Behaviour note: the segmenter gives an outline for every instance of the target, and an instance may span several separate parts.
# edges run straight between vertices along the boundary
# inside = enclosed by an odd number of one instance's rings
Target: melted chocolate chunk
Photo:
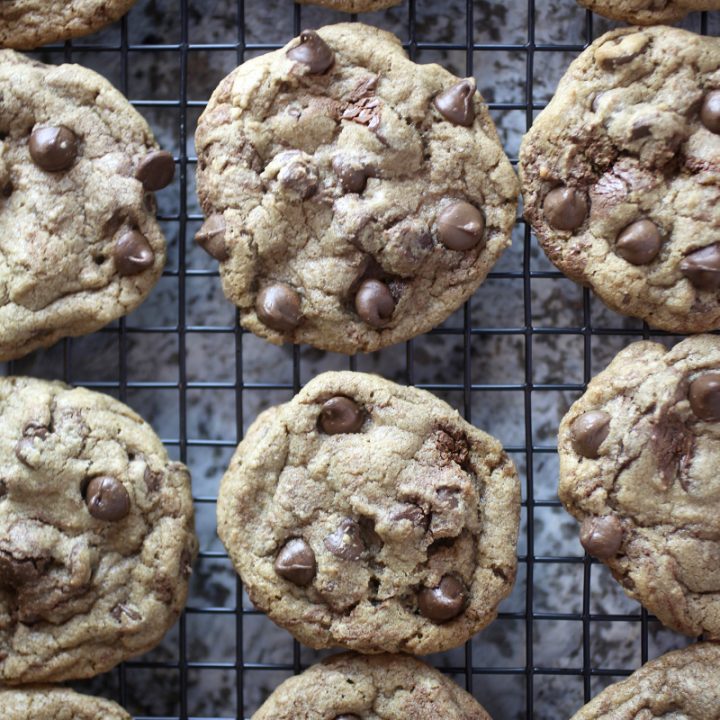
[[[256,312],[261,322],[272,329],[279,331],[290,331],[297,327],[301,321],[300,298],[297,292],[285,283],[276,283],[262,289],[256,299]]]
[[[69,128],[62,126],[37,128],[32,132],[29,142],[29,152],[36,165],[47,172],[56,172],[69,169],[74,163],[78,152],[78,141],[76,136]]]
[[[365,414],[352,399],[342,396],[338,396],[328,400],[324,403],[319,416],[319,423],[323,432],[330,435],[345,433],[355,433],[360,431],[365,419]]]
[[[314,30],[306,30],[301,33],[299,44],[285,53],[289,59],[307,66],[309,72],[313,74],[321,74],[327,71],[334,63],[334,54],[322,38]]]
[[[114,522],[124,518],[130,513],[130,497],[124,485],[116,478],[109,476],[102,476],[91,479],[85,491],[85,502],[91,515],[99,520]]]
[[[572,423],[571,430],[572,445],[576,452],[583,457],[596,460],[599,456],[599,449],[609,434],[611,416],[603,411],[590,411],[581,415]]]
[[[463,611],[466,601],[466,591],[462,583],[452,575],[444,575],[437,588],[424,588],[418,595],[418,605],[420,613],[425,617],[437,623],[442,623],[453,619]]]
[[[307,542],[301,538],[293,538],[288,540],[278,554],[274,564],[275,572],[281,577],[298,586],[305,586],[311,583],[316,573],[316,561],[314,552]]]
[[[574,231],[583,225],[588,213],[588,203],[584,193],[576,189],[564,186],[555,188],[547,194],[543,203],[543,211],[548,224],[557,230],[566,231]]]
[[[582,523],[580,533],[580,542],[589,554],[601,560],[606,560],[616,556],[621,546],[623,537],[623,530],[620,520],[613,515],[596,517],[588,517]]]
[[[172,182],[175,174],[175,164],[172,154],[166,151],[160,150],[155,150],[144,156],[139,163],[136,171],[135,176],[142,184],[145,190],[152,191],[156,191],[166,187]]]
[[[337,530],[324,538],[324,546],[335,556],[345,560],[352,561],[359,560],[366,548],[362,538],[360,524],[349,518],[342,520]]]
[[[474,78],[468,78],[457,83],[437,96],[434,101],[435,106],[446,119],[455,124],[468,127],[473,125],[475,117],[474,100],[476,86]]]

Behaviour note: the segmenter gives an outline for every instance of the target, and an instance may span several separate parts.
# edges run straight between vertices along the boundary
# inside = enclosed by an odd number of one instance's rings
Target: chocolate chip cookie
[[[717,235],[720,213],[720,40],[666,27],[618,29],[599,38],[571,65],[550,105],[543,111],[524,140],[520,157],[526,215],[551,261],[571,279],[591,287],[608,306],[617,312],[641,318],[652,326],[674,332],[698,332],[720,327],[720,246]]]
[[[0,378],[0,666],[0,684],[56,681],[93,676],[156,645],[178,617],[186,599],[190,569],[197,550],[189,475],[184,465],[171,461],[152,428],[128,407],[108,396],[59,383],[23,378]]]
[[[703,633],[710,639],[720,638],[720,395],[720,337],[705,335],[685,340],[670,350],[653,342],[636,342],[618,354],[606,370],[592,380],[586,392],[571,408],[562,421],[559,434],[560,476],[559,496],[568,511],[581,522],[580,539],[587,552],[607,564],[628,595],[638,600],[668,627],[695,637]]]
[[[66,0],[1,0],[0,5],[0,46],[10,48],[31,49],[47,43],[64,40],[88,34],[117,20],[129,10],[136,0],[74,0],[70,3]]]
[[[130,716],[117,704],[108,700],[79,694],[67,688],[47,686],[38,686],[21,690],[0,690],[0,706],[3,720],[131,720]]]
[[[410,718],[433,720],[492,720],[472,696],[439,672],[416,659],[406,656],[385,655],[369,657],[347,652],[329,658],[281,684],[264,704],[253,716],[252,720],[291,720],[329,718],[336,720],[360,720],[365,717],[380,720],[406,720]]]
[[[720,646],[710,643],[702,643],[677,651],[669,653],[649,662],[630,676],[627,680],[611,685],[573,716],[572,720],[651,720],[655,719],[674,720],[718,720],[720,716]]]
[[[691,11],[714,10],[720,9],[720,0],[578,0],[579,4],[609,18],[642,25],[650,25],[675,22]]]
[[[385,9],[400,4],[403,0],[295,0],[301,4],[309,4],[321,6],[344,12],[354,13],[375,11]]]
[[[331,372],[316,377],[291,402],[265,411],[251,426],[222,481],[218,502],[218,531],[254,604],[307,645],[316,648],[339,646],[370,653],[385,651],[423,654],[458,646],[494,619],[499,602],[511,591],[515,576],[520,493],[516,470],[498,441],[462,420],[455,410],[425,391],[400,386],[376,376],[350,372]]]
[[[196,137],[199,195],[207,220],[195,238],[219,262],[225,295],[239,307],[243,326],[274,343],[295,342],[340,352],[371,351],[421,334],[444,320],[472,294],[509,243],[516,212],[517,182],[473,78],[460,80],[437,65],[416,65],[408,59],[396,36],[356,22],[304,32],[282,49],[248,61],[220,82],[199,122]]]
[[[98,74],[76,65],[47,66],[9,50],[0,51],[0,309],[0,361],[15,358],[65,337],[89,333],[138,307],[160,276],[166,259],[165,240],[156,219],[152,192],[170,183],[174,173],[173,155],[159,149],[146,122],[117,90]]]

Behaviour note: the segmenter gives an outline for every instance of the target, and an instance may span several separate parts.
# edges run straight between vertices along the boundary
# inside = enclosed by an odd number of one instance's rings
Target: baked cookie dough
[[[441,323],[475,291],[509,243],[517,206],[518,183],[473,79],[460,80],[437,65],[417,65],[408,59],[397,37],[373,27],[349,22],[303,33],[282,49],[245,62],[221,82],[200,119],[196,135],[198,194],[207,219],[195,238],[219,262],[224,292],[239,307],[242,325],[272,342],[308,343],[322,349],[348,353],[373,350],[411,338]]]
[[[653,342],[636,342],[618,354],[609,367],[591,381],[586,392],[570,409],[561,423],[559,437],[560,471],[559,497],[569,512],[581,523],[580,539],[587,552],[605,563],[630,597],[638,600],[667,626],[688,635],[720,639],[720,417],[720,337],[704,335],[682,341],[670,350]]]
[[[0,680],[0,684],[52,682],[93,676],[155,646],[179,615],[185,603],[191,566],[197,551],[189,475],[184,465],[171,461],[151,427],[125,405],[108,396],[59,383],[17,377],[0,379]]]
[[[3,720],[131,720],[130,716],[117,704],[108,700],[79,694],[67,688],[47,686],[38,686],[20,690],[0,690],[0,704]]]
[[[343,12],[352,13],[370,12],[385,9],[400,4],[403,0],[295,0],[300,4],[309,4],[316,5]]]
[[[573,716],[572,720],[718,720],[720,716],[720,646],[710,643],[703,643],[669,653],[649,662],[630,676],[627,680],[611,685]]]
[[[0,51],[0,309],[0,361],[15,358],[66,337],[89,333],[138,307],[159,278],[166,260],[165,240],[156,218],[152,191],[171,183],[175,165],[171,154],[160,150],[146,122],[117,90],[98,74],[76,65],[47,66],[9,50]]]
[[[579,4],[597,13],[612,19],[643,25],[651,25],[675,22],[690,12],[694,11],[715,10],[720,9],[720,0],[578,0]]]
[[[498,441],[462,420],[456,411],[424,390],[403,387],[376,376],[350,372],[330,372],[313,379],[291,402],[269,409],[258,417],[236,452],[221,484],[218,502],[218,532],[244,582],[252,602],[303,643],[314,648],[340,646],[368,653],[386,652],[431,653],[460,645],[495,618],[499,602],[510,593],[515,577],[520,495],[517,472]]]
[[[0,46],[19,49],[32,49],[47,43],[65,40],[91,33],[117,20],[129,10],[137,0],[48,0],[0,0]]]
[[[412,657],[385,655],[369,657],[346,652],[332,657],[283,682],[253,716],[252,720],[318,720],[328,718],[336,720],[358,720],[365,718],[376,720],[406,720],[410,718],[433,720],[492,720],[472,696],[438,671]]]
[[[523,142],[520,157],[526,216],[550,260],[571,279],[591,287],[608,306],[617,312],[641,318],[654,327],[673,332],[699,332],[720,327],[720,244],[717,232],[720,216],[720,40],[666,27],[618,29],[601,37],[573,62],[548,107],[541,113]]]

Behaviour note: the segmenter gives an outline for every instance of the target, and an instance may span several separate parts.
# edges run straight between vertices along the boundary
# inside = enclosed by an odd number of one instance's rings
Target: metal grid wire
[[[578,682],[576,707],[598,691],[597,678],[621,678],[650,656],[649,628],[653,621],[644,611],[596,612],[592,607],[591,580],[603,568],[583,556],[536,550],[536,514],[560,507],[556,497],[536,492],[535,471],[538,460],[556,453],[554,442],[539,442],[533,425],[535,400],[544,392],[578,396],[598,367],[592,367],[593,343],[615,337],[621,345],[637,339],[663,335],[616,317],[612,327],[593,323],[593,306],[600,304],[585,290],[579,295],[578,321],[557,326],[538,323],[532,304],[532,284],[568,282],[550,266],[538,267],[532,260],[536,247],[530,230],[519,218],[515,242],[523,247],[515,263],[490,274],[490,280],[508,281],[522,301],[522,321],[503,327],[491,327],[492,318],[472,316],[470,302],[460,312],[458,325],[433,330],[431,336],[451,337],[462,351],[462,373],[448,382],[419,382],[416,362],[418,339],[394,349],[404,381],[456,399],[455,404],[471,422],[477,395],[490,391],[522,398],[524,426],[518,442],[504,444],[523,470],[524,519],[520,553],[521,606],[501,613],[496,623],[512,622],[523,626],[524,650],[503,666],[487,666],[469,642],[462,651],[439,663],[483,703],[500,677],[515,679],[512,690],[524,696],[521,710],[526,718],[561,716],[537,707],[538,686],[546,676],[566,676]],[[236,19],[237,34],[221,43],[192,43],[193,28],[216,3],[205,0],[167,0],[164,12],[179,12],[179,40],[135,43],[132,27],[145,21],[138,7],[120,23],[116,36],[99,35],[48,48],[38,55],[51,62],[65,61],[114,68],[116,84],[152,122],[161,116],[175,125],[177,177],[167,212],[161,202],[160,218],[171,241],[171,258],[163,280],[173,286],[177,305],[176,319],[162,324],[134,323],[132,316],[100,331],[117,339],[116,364],[102,380],[87,380],[83,375],[84,347],[81,340],[65,340],[50,352],[50,376],[108,392],[135,406],[139,393],[176,396],[178,434],[162,437],[174,456],[187,463],[195,449],[222,449],[227,459],[252,417],[246,417],[244,400],[248,393],[284,393],[287,398],[306,381],[302,348],[286,349],[292,369],[287,380],[258,381],[248,376],[244,361],[249,336],[236,323],[198,323],[188,307],[188,283],[198,281],[217,283],[216,267],[196,268],[189,262],[192,234],[203,218],[196,210],[193,179],[196,161],[191,148],[196,119],[207,99],[191,99],[189,86],[193,53],[222,53],[234,53],[236,62],[279,46],[276,42],[250,42],[246,36],[246,17],[253,0],[228,1],[225,7]],[[257,707],[247,702],[248,693],[265,671],[299,672],[306,666],[299,643],[293,641],[292,660],[286,663],[256,662],[246,658],[244,630],[246,619],[259,614],[244,602],[239,578],[235,595],[211,607],[191,599],[171,642],[177,643],[176,657],[166,661],[144,658],[123,664],[97,687],[134,711],[128,702],[139,673],[165,672],[175,677],[171,685],[177,695],[173,713],[141,714],[137,718],[219,717],[195,713],[188,694],[190,674],[221,670],[234,676],[231,701],[236,713],[222,717],[248,717]],[[464,0],[466,42],[430,42],[418,36],[417,7],[424,0],[408,0],[396,11],[406,17],[405,43],[411,57],[425,60],[426,53],[465,53],[464,73],[473,76],[477,59],[488,53],[508,52],[525,63],[518,74],[523,96],[519,102],[489,102],[493,115],[521,111],[527,129],[544,103],[535,97],[536,66],[541,55],[559,53],[561,68],[595,36],[597,18],[584,12],[584,41],[564,44],[536,41],[536,20],[544,11],[544,0],[527,0],[526,39],[507,43],[505,38],[479,43],[473,38],[480,0]],[[523,348],[522,377],[516,382],[476,382],[471,365],[476,342],[504,337],[518,338]],[[133,338],[148,334],[172,335],[177,342],[177,379],[133,380],[129,350]],[[197,661],[188,656],[188,622],[207,622],[218,616],[235,618],[235,658],[228,661]],[[187,365],[187,348],[195,334],[218,335],[234,347],[234,376],[222,381],[191,377]],[[544,611],[536,608],[537,577],[547,565],[579,568],[581,604],[579,611]],[[640,625],[638,655],[632,667],[606,666],[593,655],[591,635],[597,623],[627,623],[629,627]],[[534,360],[538,339],[574,337],[582,378],[539,382]],[[136,97],[131,83],[135,64],[161,54],[177,59],[177,95],[160,100],[151,96]],[[233,403],[235,424],[222,438],[208,439],[197,432],[190,418],[190,395],[222,391],[226,402]],[[560,624],[559,633],[582,631],[579,661],[548,663],[545,652],[538,660],[538,627],[547,621]],[[292,16],[292,29],[297,36],[309,10],[287,1],[282,12]],[[194,487],[197,511],[214,513],[216,497],[213,492],[201,494]],[[33,360],[9,363],[8,373],[33,373]],[[199,562],[227,559],[221,549],[202,549]],[[338,359],[334,367],[366,369],[362,358]],[[422,4],[443,14],[444,0]],[[708,32],[708,18],[703,14],[696,29]],[[367,21],[382,24],[382,15],[369,15]],[[137,7],[155,6],[154,0],[148,0]]]

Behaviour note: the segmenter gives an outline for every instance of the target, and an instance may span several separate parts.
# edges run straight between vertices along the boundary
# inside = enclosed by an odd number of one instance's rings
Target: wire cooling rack
[[[192,238],[202,219],[195,197],[193,136],[196,121],[214,87],[231,68],[250,57],[280,46],[304,28],[348,19],[342,15],[281,0],[141,0],[122,22],[96,35],[34,53],[45,62],[78,62],[107,75],[148,119],[163,145],[176,153],[176,183],[159,194],[160,218],[170,243],[169,264],[157,289],[136,313],[91,336],[67,341],[7,366],[7,372],[62,379],[115,395],[141,412],[158,430],[172,455],[191,466],[201,548],[187,611],[158,649],[78,688],[117,699],[137,718],[248,718],[276,685],[323,655],[306,650],[252,608],[216,536],[214,518],[218,482],[236,444],[260,408],[288,399],[317,371],[346,368],[379,372],[398,381],[427,388],[457,407],[469,420],[501,438],[522,472],[523,496],[518,580],[497,621],[462,648],[429,659],[475,695],[498,720],[567,717],[606,685],[626,675],[649,658],[687,641],[665,630],[617,589],[604,567],[583,556],[574,522],[564,513],[556,497],[557,463],[555,440],[559,419],[589,380],[624,344],[651,336],[670,343],[672,339],[611,312],[552,268],[539,250],[529,228],[519,219],[513,245],[472,301],[439,328],[408,343],[367,356],[347,358],[298,347],[275,348],[240,330],[234,310],[222,297],[216,266],[193,247]],[[476,76],[514,163],[521,136],[547,101],[571,59],[610,24],[577,7],[574,0],[407,0],[396,9],[362,16],[365,21],[395,31],[418,62],[439,61],[455,73]],[[718,32],[714,16],[697,14],[685,24],[700,33]]]

